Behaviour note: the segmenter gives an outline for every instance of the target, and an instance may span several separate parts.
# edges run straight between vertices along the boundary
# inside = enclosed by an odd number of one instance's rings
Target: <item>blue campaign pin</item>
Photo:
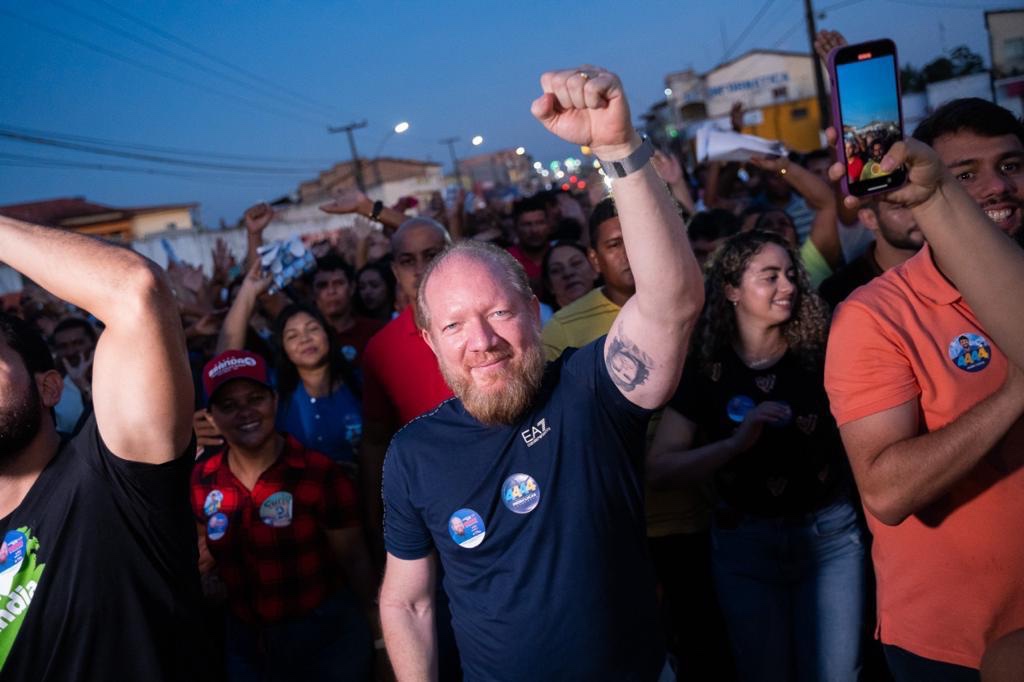
[[[217,512],[210,517],[207,522],[207,536],[208,540],[215,541],[219,540],[225,536],[229,523],[227,515],[221,512]]]
[[[25,553],[27,539],[24,532],[13,530],[6,533],[0,546],[0,574],[11,567],[21,563]]]
[[[269,496],[260,506],[259,515],[264,524],[274,527],[286,527],[290,525],[292,521],[293,505],[293,498],[290,493],[283,491],[279,491]]]
[[[727,404],[727,414],[729,419],[737,423],[743,422],[747,413],[755,408],[756,404],[750,397],[743,395],[737,395],[730,399]]]
[[[208,517],[220,511],[221,506],[224,496],[220,490],[213,490],[206,496],[203,507],[204,514]]]
[[[948,347],[948,355],[951,361],[960,369],[972,373],[983,370],[990,362],[992,350],[985,338],[977,334],[966,332],[959,335],[951,341]]]
[[[526,514],[531,512],[538,506],[540,498],[540,490],[535,480],[530,475],[519,473],[508,477],[502,487],[502,500],[505,506],[511,511],[518,514]]]
[[[482,543],[486,534],[484,522],[477,512],[468,508],[464,508],[455,512],[449,519],[448,528],[451,539],[463,548],[474,548]]]

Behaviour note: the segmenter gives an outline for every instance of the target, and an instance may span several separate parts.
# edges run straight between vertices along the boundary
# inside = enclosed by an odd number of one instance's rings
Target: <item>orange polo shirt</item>
[[[1011,428],[1006,438],[944,496],[894,528],[881,523],[869,513],[866,518],[874,536],[873,557],[877,579],[878,635],[882,641],[929,659],[977,668],[988,643],[1024,625],[1024,432],[1024,418]],[[1007,358],[991,341],[955,288],[938,272],[927,246],[909,260],[855,291],[837,310],[828,345],[825,379],[833,413],[839,426],[917,399],[920,406],[923,433],[942,428],[1001,387],[1007,374]]]

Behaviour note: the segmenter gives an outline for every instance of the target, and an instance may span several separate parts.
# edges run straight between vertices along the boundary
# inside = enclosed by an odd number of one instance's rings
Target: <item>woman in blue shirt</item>
[[[316,309],[294,304],[285,308],[276,320],[275,329],[281,348],[277,365],[277,386],[280,396],[277,418],[277,428],[296,437],[306,447],[322,452],[335,461],[354,463],[356,449],[362,434],[362,421],[357,389],[351,368],[338,348],[329,327]]]

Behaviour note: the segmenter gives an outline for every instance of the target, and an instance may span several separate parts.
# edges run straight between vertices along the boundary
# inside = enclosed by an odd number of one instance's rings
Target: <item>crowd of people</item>
[[[857,200],[837,190],[851,163],[875,147],[847,137],[847,163],[825,151],[692,168],[635,133],[624,89],[614,73],[590,66],[544,74],[531,112],[554,136],[592,148],[610,182],[610,193],[546,191],[508,203],[470,198],[391,208],[350,189],[320,208],[329,213],[359,214],[379,226],[358,240],[348,233],[316,245],[316,268],[279,290],[258,254],[273,210],[263,203],[245,212],[248,252],[237,258],[218,243],[212,273],[175,261],[164,270],[124,247],[0,217],[0,257],[27,279],[20,309],[0,314],[0,514],[0,679],[458,680],[564,679],[569,680],[1016,680],[1024,669],[1024,542],[1014,523],[1024,515],[1024,322],[1014,292],[1024,285],[1024,123],[988,100],[954,99],[871,159],[887,170],[905,164],[909,182],[890,194]],[[825,31],[816,45],[823,54],[843,37]]]

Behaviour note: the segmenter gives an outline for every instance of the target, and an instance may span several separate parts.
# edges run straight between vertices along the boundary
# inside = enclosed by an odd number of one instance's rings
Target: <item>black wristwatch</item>
[[[369,215],[369,218],[374,221],[379,221],[379,216],[383,209],[384,205],[381,200],[376,200],[373,204],[372,209]]]

